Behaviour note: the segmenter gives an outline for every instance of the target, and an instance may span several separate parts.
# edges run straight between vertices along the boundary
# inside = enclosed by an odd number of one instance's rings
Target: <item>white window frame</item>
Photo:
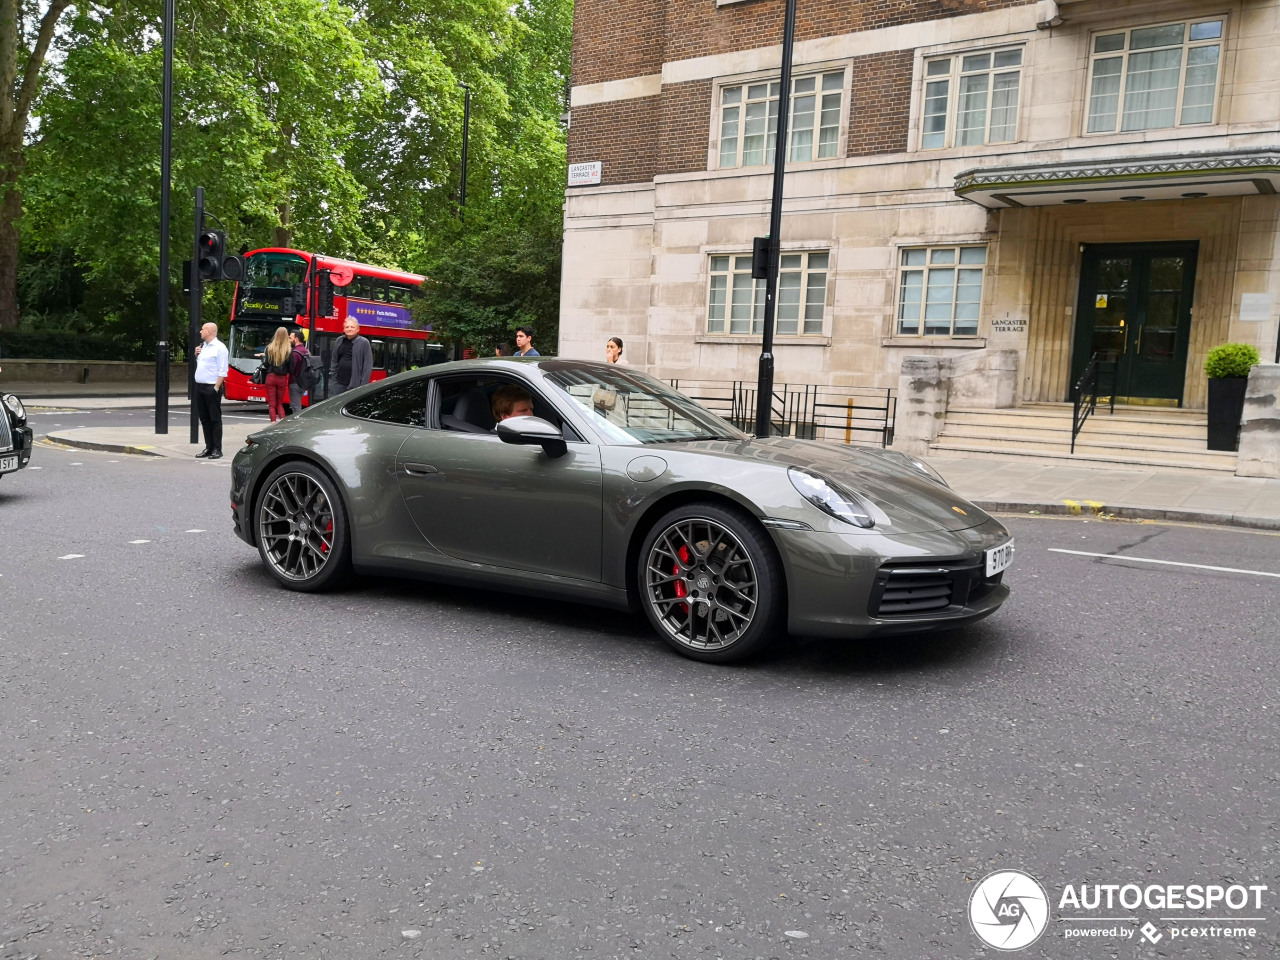
[[[1229,23],[1226,14],[1214,16],[1182,19],[1111,30],[1099,30],[1090,34],[1083,122],[1084,136],[1143,133],[1147,131],[1216,124],[1224,84],[1226,41]],[[1130,127],[1126,121],[1129,95],[1141,96],[1143,91],[1129,90],[1135,73],[1130,68],[1134,58],[1158,52],[1180,50],[1176,99],[1172,108],[1172,122]],[[1184,119],[1184,113],[1189,107],[1186,101],[1188,71],[1200,65],[1189,62],[1197,55],[1191,51],[1216,47],[1215,72],[1208,119]],[[1181,44],[1166,44],[1133,48],[1134,34],[1176,27],[1183,26],[1183,38]],[[1107,129],[1094,121],[1095,100],[1114,99],[1111,109],[1112,124]],[[1221,24],[1217,35],[1191,40],[1197,26]],[[1100,75],[1097,71],[1100,62],[1120,60],[1119,74]],[[1117,37],[1122,39],[1123,46],[1113,49],[1098,48]],[[1114,90],[1108,91],[1103,81],[1118,80]]]
[[[713,337],[754,337],[763,335],[766,280],[750,277],[751,251],[736,249],[729,251],[714,250],[707,253],[707,281],[703,317],[703,333]],[[778,297],[775,312],[775,336],[813,338],[826,336],[828,294],[833,274],[833,259],[831,247],[823,246],[803,249],[785,249],[781,251]],[[739,315],[735,320],[734,311],[750,306],[750,313],[745,317]],[[800,260],[799,269],[788,266],[788,261]],[[718,261],[724,261],[728,269],[718,268]],[[802,295],[794,299],[789,295],[792,290]],[[811,316],[815,309],[819,316]]]
[[[1027,56],[1025,44],[1017,43],[975,50],[965,49],[923,55],[917,135],[921,151],[1017,142],[1020,138],[1021,109],[1026,84]],[[966,130],[981,129],[981,140],[958,136],[962,108],[971,94],[962,89],[969,81],[984,77],[987,81],[982,105],[983,121],[981,128],[967,126]],[[1008,77],[1016,77],[1016,87],[1011,107],[1007,104],[993,108],[996,87],[1003,79],[1006,92]],[[1012,119],[996,128],[1001,132],[993,136],[992,119],[997,110],[1012,110]],[[930,122],[941,117],[942,130],[929,130]],[[937,110],[939,92],[943,94],[942,111]],[[988,64],[984,67],[977,62],[985,58]],[[945,83],[945,91],[938,90]]]
[[[892,337],[897,338],[923,338],[972,339],[980,336],[984,298],[986,291],[986,269],[989,258],[989,244],[969,242],[944,244],[926,243],[903,244],[896,249],[896,287]],[[943,306],[948,316],[927,317],[928,309],[932,304],[936,315]],[[979,280],[974,298],[971,281],[975,271]],[[963,332],[956,333],[957,322],[965,324]],[[973,251],[981,251],[981,261],[976,260]],[[948,283],[945,275],[948,271],[952,274]],[[945,318],[946,329],[939,328]],[[913,280],[918,273],[919,283]]]
[[[722,81],[714,90],[714,104],[711,114],[711,169],[731,170],[736,169],[750,170],[771,166],[774,161],[778,100],[780,81],[776,72],[763,75]],[[842,158],[845,154],[848,128],[848,68],[844,65],[807,69],[793,76],[788,163],[811,163]],[[764,128],[762,132],[753,130],[752,138],[763,138],[758,154],[760,162],[745,163],[747,128],[746,112],[748,105],[764,105]],[[806,114],[796,109],[797,102],[814,96],[813,123],[805,130],[796,130],[796,120]],[[809,136],[808,158],[799,155],[805,133]],[[825,131],[833,131],[834,141],[821,142]],[[730,127],[729,111],[736,111],[736,126]],[[796,90],[808,82],[812,82],[814,91]],[[838,98],[832,119],[829,99]],[[732,157],[725,156],[732,142]],[[736,94],[737,102],[725,102]]]

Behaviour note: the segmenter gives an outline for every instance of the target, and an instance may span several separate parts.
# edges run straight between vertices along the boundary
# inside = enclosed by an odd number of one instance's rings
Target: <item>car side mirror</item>
[[[540,445],[548,456],[554,458],[562,456],[567,452],[567,446],[560,429],[544,419],[533,416],[519,416],[509,418],[498,423],[495,428],[498,435],[504,443],[524,445]]]

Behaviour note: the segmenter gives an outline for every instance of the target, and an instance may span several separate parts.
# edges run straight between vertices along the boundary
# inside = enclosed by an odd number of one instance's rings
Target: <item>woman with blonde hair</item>
[[[267,370],[265,383],[270,419],[273,423],[285,416],[283,407],[289,396],[288,389],[289,379],[288,375],[292,359],[292,348],[287,327],[281,326],[276,331],[264,354],[263,363]]]

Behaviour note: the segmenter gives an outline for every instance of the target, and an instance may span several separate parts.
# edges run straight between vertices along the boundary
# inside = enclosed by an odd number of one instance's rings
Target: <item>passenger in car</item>
[[[534,412],[532,398],[528,391],[518,386],[508,384],[498,388],[493,395],[492,402],[492,411],[495,422],[500,422],[513,416],[532,416]]]

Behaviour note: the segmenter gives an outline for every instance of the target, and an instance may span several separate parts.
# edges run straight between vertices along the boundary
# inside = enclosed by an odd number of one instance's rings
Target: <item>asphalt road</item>
[[[751,665],[720,669],[677,658],[637,616],[420,583],[360,581],[337,595],[305,596],[278,589],[229,527],[228,459],[214,464],[37,448],[34,468],[0,480],[0,923],[0,957],[253,958],[943,958],[996,956],[970,930],[967,905],[975,883],[997,869],[1027,870],[1049,890],[1053,919],[1044,937],[1015,957],[1272,957],[1280,955],[1277,684],[1280,536],[1218,529],[1058,519],[1009,519],[1018,542],[1010,602],[993,618],[960,632],[873,644],[791,641]],[[1066,884],[1268,884],[1250,940],[1175,938],[1161,910],[1116,911],[1127,931],[1154,919],[1161,940],[1068,938],[1057,900]],[[1233,572],[1080,555],[1092,553],[1231,568]]]

